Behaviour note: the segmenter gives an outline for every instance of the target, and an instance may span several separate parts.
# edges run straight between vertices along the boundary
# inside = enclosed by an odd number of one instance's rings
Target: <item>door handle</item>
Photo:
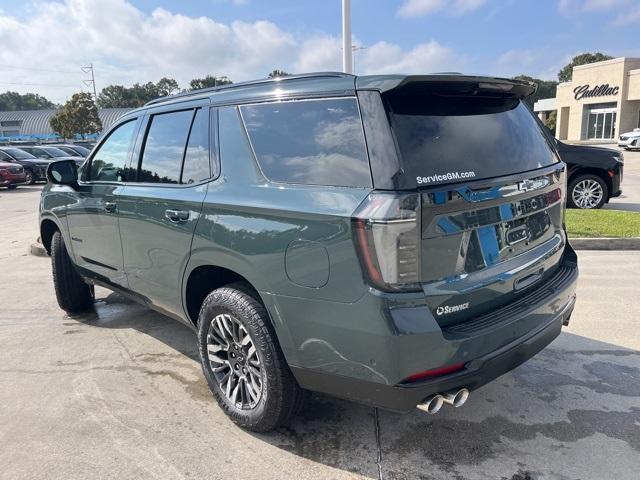
[[[189,211],[184,211],[168,209],[165,212],[165,217],[172,222],[177,223],[183,222],[189,220]]]
[[[117,205],[115,202],[105,202],[104,205],[104,209],[108,212],[112,213],[116,211]]]

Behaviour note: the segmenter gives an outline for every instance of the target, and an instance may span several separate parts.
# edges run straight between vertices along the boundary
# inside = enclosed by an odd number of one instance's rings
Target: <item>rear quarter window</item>
[[[371,177],[362,124],[356,98],[328,99],[278,102],[240,106],[243,119],[258,162],[265,176],[270,180],[276,182],[299,184],[357,187],[371,187]]]

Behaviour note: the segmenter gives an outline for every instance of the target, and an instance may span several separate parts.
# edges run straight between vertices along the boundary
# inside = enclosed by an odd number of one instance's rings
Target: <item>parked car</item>
[[[30,185],[35,183],[37,181],[46,180],[46,170],[51,161],[37,158],[21,149],[13,147],[0,147],[0,161],[22,165],[26,178],[25,183]]]
[[[93,308],[94,284],[125,294],[195,329],[203,373],[219,405],[239,426],[266,432],[289,419],[302,406],[305,390],[315,390],[390,410],[436,412],[444,405],[461,406],[473,390],[516,367],[549,344],[568,322],[574,307],[578,263],[563,226],[567,169],[523,98],[536,90],[532,84],[516,80],[448,74],[416,76],[390,75],[357,77],[323,72],[197,91],[154,101],[121,117],[94,148],[79,176],[72,161],[55,162],[48,169],[49,184],[42,191],[40,226],[42,242],[51,255],[56,296],[61,308],[73,314]]]
[[[632,132],[624,133],[619,136],[618,146],[626,150],[633,149],[640,149],[640,128],[635,128]]]
[[[608,203],[610,199],[621,195],[622,191],[621,187],[623,176],[624,157],[622,153],[615,149],[581,145],[572,145],[557,141],[558,149],[561,159],[568,165],[568,186],[567,203],[570,208],[591,209],[598,209]]]
[[[0,187],[6,187],[9,189],[14,189],[18,187],[18,185],[25,183],[25,173],[23,167],[13,163],[2,161],[0,158]]]
[[[84,146],[73,144],[52,144],[48,146],[54,147],[64,152],[70,156],[78,156],[84,158],[86,158],[90,152],[90,149],[84,147]]]
[[[64,151],[58,148],[49,146],[35,145],[37,146],[21,146],[20,149],[29,153],[38,158],[53,160],[65,160],[69,159],[75,161],[78,166],[81,166],[84,162],[85,158],[75,155],[70,155]]]

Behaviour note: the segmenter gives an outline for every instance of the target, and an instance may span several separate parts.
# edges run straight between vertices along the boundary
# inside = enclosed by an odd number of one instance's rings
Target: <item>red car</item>
[[[26,183],[26,178],[24,170],[21,165],[17,165],[13,163],[4,162],[0,162],[0,187],[6,187],[10,189],[14,189],[20,184]]]

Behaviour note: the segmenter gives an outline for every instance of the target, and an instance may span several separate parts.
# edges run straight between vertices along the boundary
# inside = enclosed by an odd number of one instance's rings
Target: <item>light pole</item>
[[[353,73],[352,54],[351,24],[351,9],[350,0],[342,0],[342,24],[343,46],[342,50],[343,60],[343,69],[344,73]]]

